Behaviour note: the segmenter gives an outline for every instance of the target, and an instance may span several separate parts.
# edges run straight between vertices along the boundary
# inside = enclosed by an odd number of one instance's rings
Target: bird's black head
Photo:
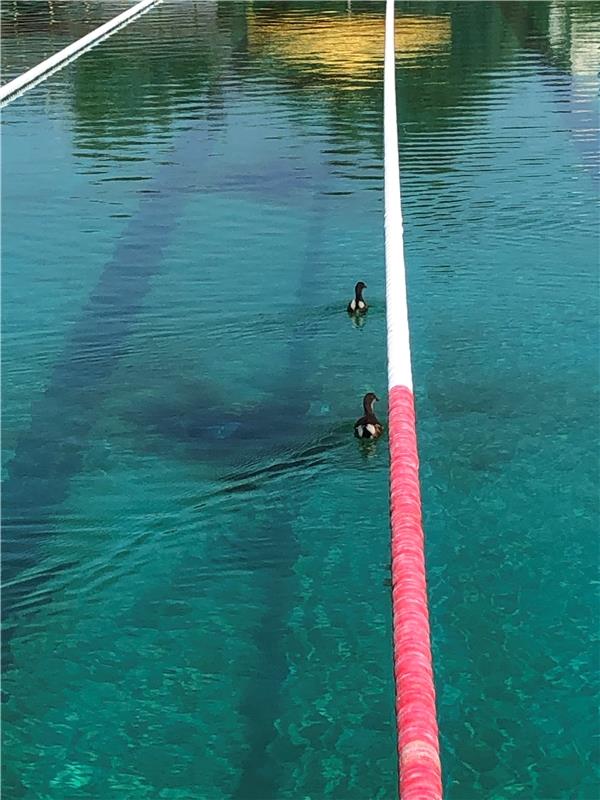
[[[372,413],[373,403],[379,400],[379,399],[373,392],[369,392],[364,396],[363,403],[364,408],[367,413]]]
[[[364,282],[360,281],[356,283],[355,290],[355,294],[359,297],[362,293],[363,289],[367,288],[367,286]]]

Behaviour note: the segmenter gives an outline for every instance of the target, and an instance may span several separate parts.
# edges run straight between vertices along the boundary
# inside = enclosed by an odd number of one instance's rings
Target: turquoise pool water
[[[132,798],[272,800],[388,800],[396,791],[390,628],[386,443],[362,452],[350,435],[365,390],[385,396],[385,320],[382,231],[381,58],[383,4],[337,3],[164,3],[7,107],[3,114],[4,790],[8,798]],[[404,211],[433,635],[446,797],[450,800],[523,798],[588,800],[598,794],[596,734],[598,458],[597,52],[600,14],[589,4],[410,3],[398,5],[398,82]],[[371,309],[364,327],[354,328],[343,311],[356,279],[365,279]]]

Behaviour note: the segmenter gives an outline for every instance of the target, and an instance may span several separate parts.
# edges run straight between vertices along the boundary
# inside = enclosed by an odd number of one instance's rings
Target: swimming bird
[[[382,424],[378,420],[373,411],[373,403],[379,400],[374,393],[370,392],[364,395],[363,404],[365,415],[357,420],[354,426],[354,433],[357,438],[366,439],[373,439],[377,438],[382,434],[384,429]]]
[[[366,284],[360,280],[355,287],[355,296],[349,303],[347,307],[347,311],[350,315],[363,314],[368,310],[368,306],[363,297],[363,289],[367,288]]]

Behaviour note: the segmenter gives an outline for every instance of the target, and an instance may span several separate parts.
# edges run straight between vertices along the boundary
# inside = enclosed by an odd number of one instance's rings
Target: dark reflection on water
[[[81,38],[100,25],[106,22],[130,6],[129,0],[103,0],[103,2],[73,2],[69,0],[7,0],[0,5],[0,18],[2,30],[2,48],[0,56],[3,83],[7,82],[77,39]]]
[[[387,798],[395,791],[388,590],[386,443],[362,452],[350,437],[358,397],[385,384],[381,171],[383,3],[165,3],[8,108],[4,188],[11,201],[5,246],[5,578],[10,657],[7,661],[5,744],[15,771],[4,776],[13,795],[100,797]],[[598,664],[590,647],[598,466],[590,446],[597,436],[597,295],[593,173],[597,163],[598,11],[585,3],[399,3],[397,79],[406,236],[436,668],[447,798],[560,796],[596,794],[591,745],[593,678]],[[358,277],[369,283],[372,305],[365,328],[352,327],[345,315],[346,296]],[[91,14],[55,3],[68,32]],[[12,57],[26,59],[30,39],[13,23]]]

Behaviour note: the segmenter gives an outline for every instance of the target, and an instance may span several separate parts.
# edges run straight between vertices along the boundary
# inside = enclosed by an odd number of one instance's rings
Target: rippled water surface
[[[303,3],[165,2],[5,108],[3,116],[4,789],[7,798],[139,798],[177,800],[388,800],[396,793],[390,622],[386,442],[361,451],[350,436],[364,391],[386,392],[382,220],[382,86],[383,4]],[[397,7],[397,79],[406,242],[434,650],[447,800],[596,798],[596,625],[598,370],[597,105],[600,15],[593,3],[407,3]],[[19,29],[4,24],[6,79],[119,10],[123,3],[6,3],[2,14],[20,13]],[[357,279],[365,280],[371,309],[364,327],[353,327],[343,310]],[[65,42],[53,33],[51,12],[64,22]]]

